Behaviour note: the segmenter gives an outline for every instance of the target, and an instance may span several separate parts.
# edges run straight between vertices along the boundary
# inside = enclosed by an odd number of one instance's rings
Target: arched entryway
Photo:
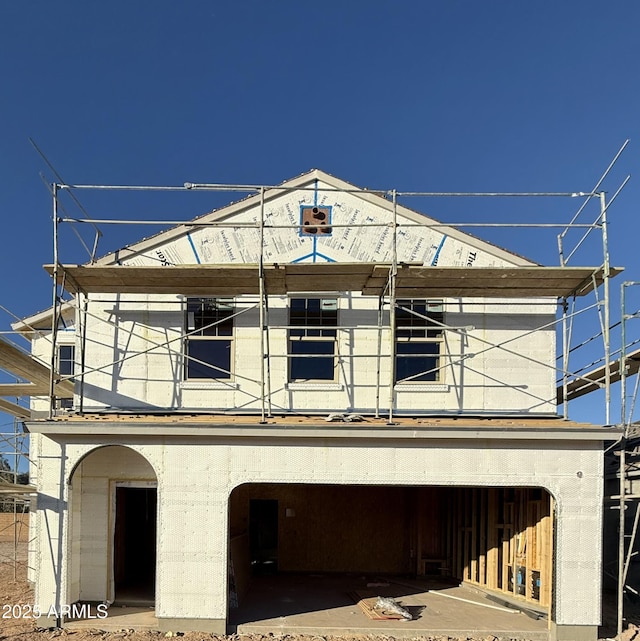
[[[70,477],[69,508],[69,602],[108,602],[125,605],[154,605],[155,596],[157,519],[157,478],[152,466],[141,454],[126,446],[105,446],[92,451],[79,462]]]

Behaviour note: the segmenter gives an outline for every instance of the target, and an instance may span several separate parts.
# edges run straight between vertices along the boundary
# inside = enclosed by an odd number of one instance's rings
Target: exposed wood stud
[[[454,555],[451,566],[455,577],[484,587],[509,593],[520,599],[548,607],[551,601],[552,527],[550,497],[544,490],[525,488],[459,488],[448,503],[452,506],[447,522],[450,534],[447,552]]]

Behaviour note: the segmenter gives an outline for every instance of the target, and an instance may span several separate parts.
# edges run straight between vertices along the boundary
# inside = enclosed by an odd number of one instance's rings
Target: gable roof
[[[393,203],[380,192],[363,189],[318,169],[314,169],[279,185],[267,187],[264,193],[265,208],[275,205],[279,200],[300,190],[300,195],[310,194],[314,184],[323,196],[326,203],[333,206],[338,200],[348,198],[373,211],[389,213],[389,224],[393,210]],[[96,261],[96,265],[122,264],[190,235],[198,230],[215,229],[212,224],[225,222],[232,223],[234,218],[240,219],[253,209],[260,208],[262,194],[256,193],[192,220],[107,254]],[[419,226],[438,241],[440,247],[448,239],[483,253],[495,260],[492,264],[498,266],[534,266],[536,263],[498,246],[452,227],[447,226],[432,218],[398,203],[395,209],[400,223],[411,227],[415,234],[415,227]],[[295,228],[287,229],[288,234],[295,234]],[[258,186],[247,186],[247,189],[259,190]],[[290,262],[285,259],[271,262]],[[380,257],[375,261],[382,262]],[[349,227],[344,223],[343,228]]]
[[[158,280],[166,283],[166,287],[187,286],[184,276],[196,274],[197,268],[207,268],[210,287],[219,287],[220,278],[210,278],[213,273],[219,276],[235,263],[236,270],[244,276],[258,267],[259,243],[254,242],[253,255],[243,259],[220,260],[220,255],[210,250],[206,260],[200,261],[194,241],[200,234],[202,246],[214,247],[212,233],[224,237],[224,230],[250,232],[256,241],[258,234],[263,189],[265,218],[283,212],[279,202],[289,200],[287,225],[264,224],[264,231],[272,234],[285,228],[290,237],[298,237],[298,250],[301,245],[301,221],[296,208],[310,201],[310,194],[321,195],[328,209],[335,208],[341,215],[329,223],[343,233],[363,211],[375,214],[372,224],[360,224],[352,237],[372,239],[372,228],[386,228],[388,248],[391,244],[394,204],[388,197],[392,192],[363,189],[320,170],[314,169],[275,186],[241,185],[216,185],[216,191],[252,191],[256,193],[106,255],[86,267],[67,265],[61,267],[64,273],[82,278],[83,285],[78,279],[76,290],[83,290],[89,283],[91,291],[103,291],[95,285],[105,283],[105,278],[115,279],[112,285],[119,291],[128,291],[120,265],[130,272],[132,267],[153,272],[159,265],[173,266],[172,270],[163,270]],[[460,290],[458,296],[554,296],[583,295],[602,282],[602,267],[568,268],[539,267],[536,263],[503,248],[447,225],[397,202],[395,208],[398,224],[416,245],[430,246],[428,260],[414,260],[412,252],[409,260],[398,251],[398,263],[404,266],[408,289],[418,287],[423,296],[427,277],[434,296],[453,295],[452,278]],[[361,272],[367,262],[367,287],[362,288],[363,293],[372,295],[371,284],[380,270],[390,269],[389,255],[355,256],[343,255],[325,261],[339,263],[329,270],[317,269],[322,265],[314,264],[314,276],[335,277],[335,273]],[[300,260],[265,251],[264,263],[277,270],[276,281],[302,275],[305,282],[309,277]],[[25,332],[50,320],[51,309],[23,320],[16,329]],[[173,254],[179,244],[181,249],[175,261],[149,256],[151,252]],[[351,200],[351,217],[344,216],[344,202]],[[505,278],[513,285],[511,293],[504,290]],[[118,269],[117,277],[107,274],[110,269]],[[488,283],[495,283],[494,291],[488,292]],[[326,237],[319,237],[317,244],[326,243]],[[539,286],[543,282],[549,286],[548,292]],[[244,245],[246,238],[238,236],[237,241]],[[131,291],[138,291],[141,286],[138,282]],[[612,269],[611,275],[619,274],[620,269]],[[90,285],[97,274],[99,279]],[[53,266],[45,266],[51,273]]]
[[[44,310],[35,313],[11,324],[13,330],[22,334],[29,339],[41,332],[48,333],[51,329],[53,308],[49,307]],[[61,324],[65,327],[73,326],[75,319],[76,310],[72,302],[66,301],[61,304],[59,308],[59,312],[61,319]]]

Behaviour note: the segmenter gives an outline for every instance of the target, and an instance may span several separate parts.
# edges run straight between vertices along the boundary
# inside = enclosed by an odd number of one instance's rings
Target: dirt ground
[[[39,627],[37,619],[29,617],[12,617],[10,606],[27,606],[34,603],[33,592],[27,582],[26,547],[23,543],[19,546],[18,561],[14,579],[13,545],[0,544],[0,617],[0,641],[44,641],[58,637],[68,637],[68,641],[158,641],[172,634],[149,631],[122,630],[115,632],[106,632],[96,628],[85,630],[70,630]],[[344,637],[329,637],[294,635],[260,635],[236,634],[222,637],[206,633],[189,632],[183,633],[178,632],[173,635],[183,637],[185,641],[195,641],[217,639],[221,641],[344,641]],[[369,635],[349,638],[354,641],[394,641],[390,637]],[[454,637],[419,637],[415,641],[459,641]],[[629,630],[625,636],[628,641],[635,640],[640,641],[640,630]],[[492,636],[481,639],[466,638],[461,641],[511,641]],[[27,608],[16,607],[12,610],[17,613],[26,612]]]

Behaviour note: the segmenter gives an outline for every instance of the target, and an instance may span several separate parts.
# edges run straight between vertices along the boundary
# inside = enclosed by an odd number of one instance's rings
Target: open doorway
[[[126,446],[110,445],[99,447],[89,452],[80,460],[71,474],[69,493],[69,531],[67,555],[67,567],[68,603],[92,603],[127,599],[133,595],[144,599],[145,606],[154,604],[154,571],[156,550],[157,478],[152,466],[141,454]],[[146,577],[142,584],[145,588],[127,595],[126,584],[130,582],[133,588],[140,580],[127,575],[127,569],[137,563],[135,548],[137,537],[140,541],[146,561],[140,563],[141,568],[137,573],[140,578]],[[139,488],[142,492],[126,492],[126,488]],[[116,568],[118,568],[118,592],[115,588]],[[125,488],[116,501],[118,488]],[[116,519],[119,528],[116,534]]]
[[[253,575],[275,574],[278,570],[278,501],[271,499],[251,499],[249,503],[249,526],[250,558]]]
[[[126,485],[117,485],[115,489],[115,519],[113,569],[115,598],[115,605],[153,605],[155,597],[157,487],[138,487]]]

